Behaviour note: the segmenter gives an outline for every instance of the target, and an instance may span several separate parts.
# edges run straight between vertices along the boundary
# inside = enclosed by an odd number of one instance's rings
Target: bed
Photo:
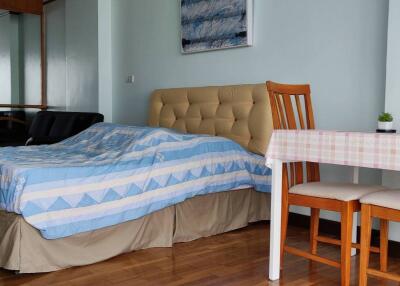
[[[0,210],[0,267],[22,273],[48,272],[71,267],[92,264],[126,252],[153,247],[170,247],[175,243],[184,242],[225,232],[244,227],[250,222],[268,220],[270,199],[268,193],[256,191],[252,188],[229,188],[225,190],[211,193],[205,192],[172,205],[168,205],[136,219],[130,219],[121,223],[93,230],[70,235],[51,237],[50,231],[47,238],[20,214]],[[266,89],[264,84],[250,85],[156,90],[153,94],[150,102],[149,125],[153,127],[171,128],[183,133],[204,134],[232,139],[251,152],[261,155],[265,152],[272,129],[271,113]]]

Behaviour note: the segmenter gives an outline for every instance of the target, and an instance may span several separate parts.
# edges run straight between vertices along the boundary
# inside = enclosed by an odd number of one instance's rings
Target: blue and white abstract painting
[[[252,44],[252,0],[181,0],[181,17],[182,53],[191,53],[219,49],[248,46]]]

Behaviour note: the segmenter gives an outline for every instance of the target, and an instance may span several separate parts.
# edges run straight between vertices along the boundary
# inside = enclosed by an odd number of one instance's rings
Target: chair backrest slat
[[[315,129],[315,124],[314,119],[313,110],[312,106],[310,92],[308,96],[305,96],[305,101],[306,113],[307,123],[308,129]]]
[[[295,117],[293,108],[292,104],[291,95],[289,94],[284,94],[282,95],[283,99],[285,108],[286,117],[288,124],[288,129],[297,129]]]
[[[305,125],[304,120],[302,109],[300,98],[300,96],[298,95],[295,96],[297,111],[299,119],[299,121],[301,129],[305,129]]]
[[[278,108],[277,112],[278,112],[279,121],[281,128],[287,129],[287,122],[283,106],[282,99],[282,95],[278,95],[276,98],[276,100]]]
[[[268,81],[267,84],[267,89],[269,94],[271,105],[274,129],[315,129],[315,125],[311,100],[311,93],[309,85],[293,85],[281,84]],[[290,174],[285,174],[284,178],[287,178],[287,185],[292,186],[298,184],[302,184],[304,180],[303,162],[289,163],[288,166],[284,168],[284,172],[290,172]],[[313,182],[320,180],[319,164],[310,162],[306,162],[306,174],[307,182]],[[293,98],[296,105],[295,110],[293,107]],[[304,106],[303,108],[301,98],[303,98]],[[305,117],[303,111],[304,109]]]

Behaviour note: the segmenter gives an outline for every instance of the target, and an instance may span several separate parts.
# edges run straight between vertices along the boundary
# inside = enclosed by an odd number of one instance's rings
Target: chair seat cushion
[[[369,204],[392,209],[400,210],[400,190],[384,190],[377,193],[368,194],[360,199],[360,202],[364,204]]]
[[[313,182],[311,183],[300,184],[290,188],[289,193],[293,194],[309,196],[321,198],[332,199],[343,201],[347,201],[358,200],[362,197],[371,193],[379,191],[384,189],[384,187],[380,186],[362,185],[358,184],[340,183],[333,183]]]

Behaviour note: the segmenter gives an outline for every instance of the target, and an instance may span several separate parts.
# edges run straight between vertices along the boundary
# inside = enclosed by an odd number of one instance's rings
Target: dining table
[[[400,134],[375,133],[371,132],[352,132],[317,130],[275,130],[272,134],[266,154],[266,165],[272,169],[270,241],[269,258],[269,279],[273,281],[280,279],[280,259],[282,184],[282,168],[284,163],[297,162],[313,162],[323,164],[329,164],[353,167],[353,183],[358,183],[359,175],[359,168],[369,168],[387,170],[400,171]],[[353,225],[353,241],[356,241],[357,229],[357,224]],[[355,255],[355,249],[353,249],[351,254]]]

